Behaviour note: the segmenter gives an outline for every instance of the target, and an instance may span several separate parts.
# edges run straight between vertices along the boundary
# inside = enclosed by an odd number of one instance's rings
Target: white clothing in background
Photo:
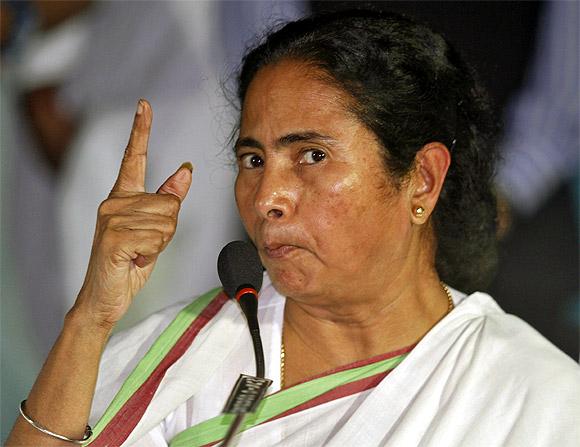
[[[580,3],[576,1],[548,1],[545,5],[545,12],[540,22],[536,51],[529,77],[515,100],[507,110],[505,135],[501,144],[504,159],[498,170],[498,185],[514,209],[519,213],[529,216],[536,212],[561,184],[578,175],[580,152],[580,80],[579,62],[580,56]]]

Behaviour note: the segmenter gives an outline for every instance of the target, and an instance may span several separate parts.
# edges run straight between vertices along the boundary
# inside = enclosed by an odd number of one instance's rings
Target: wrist
[[[114,327],[114,324],[106,321],[100,321],[90,310],[86,309],[76,303],[67,313],[64,320],[64,329],[71,332],[82,335],[85,334],[98,341],[106,342],[110,336]]]

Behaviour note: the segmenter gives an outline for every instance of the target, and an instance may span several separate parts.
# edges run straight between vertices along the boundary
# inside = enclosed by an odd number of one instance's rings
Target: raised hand
[[[166,180],[156,193],[146,194],[144,185],[146,170],[147,146],[152,118],[151,106],[141,99],[116,182],[109,196],[99,207],[96,228],[89,265],[83,286],[74,306],[66,315],[61,333],[47,358],[26,402],[26,407],[29,417],[55,432],[73,439],[83,438],[96,383],[100,358],[114,324],[123,316],[134,297],[150,276],[157,258],[173,237],[181,204],[191,185],[191,164],[184,164]],[[11,447],[27,445],[52,447],[68,444],[34,428],[20,416],[5,444]]]
[[[100,326],[111,327],[124,315],[137,292],[141,289],[151,274],[158,256],[170,242],[175,232],[179,210],[191,184],[191,163],[185,163],[163,183],[156,193],[146,193],[145,188],[147,149],[152,119],[152,107],[144,100],[140,100],[128,143],[115,184],[108,197],[99,207],[91,255],[85,280],[74,309],[83,312]]]

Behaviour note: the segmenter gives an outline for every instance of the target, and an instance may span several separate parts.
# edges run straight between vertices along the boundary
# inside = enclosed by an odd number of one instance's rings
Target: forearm
[[[145,101],[140,99],[129,142],[121,166],[117,180],[108,198],[99,206],[94,240],[84,284],[74,307],[67,315],[61,334],[50,353],[27,400],[26,413],[32,420],[54,433],[73,439],[83,439],[93,398],[101,356],[112,328],[124,315],[138,291],[142,288],[152,272],[157,258],[171,240],[175,232],[179,210],[191,184],[192,168],[191,163],[185,163],[163,183],[155,194],[145,193],[145,174],[147,147],[152,117],[151,106]],[[7,442],[8,447],[21,446],[71,446],[68,442],[56,439],[36,429],[20,415]]]
[[[62,331],[50,353],[29,395],[26,404],[26,411],[29,417],[53,432],[75,439],[82,439],[85,432],[96,383],[100,359],[105,345],[110,333],[109,329],[92,325],[74,308],[66,317]],[[6,445],[11,446],[71,446],[69,442],[58,440],[37,430],[19,416]]]

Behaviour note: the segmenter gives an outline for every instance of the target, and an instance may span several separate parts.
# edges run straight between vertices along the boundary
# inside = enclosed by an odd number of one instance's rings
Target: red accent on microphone
[[[253,294],[256,298],[257,299],[258,298],[258,294],[256,290],[254,288],[246,287],[248,288],[243,288],[238,291],[235,296],[235,298],[238,302],[239,301],[241,297],[247,293],[249,293]]]

